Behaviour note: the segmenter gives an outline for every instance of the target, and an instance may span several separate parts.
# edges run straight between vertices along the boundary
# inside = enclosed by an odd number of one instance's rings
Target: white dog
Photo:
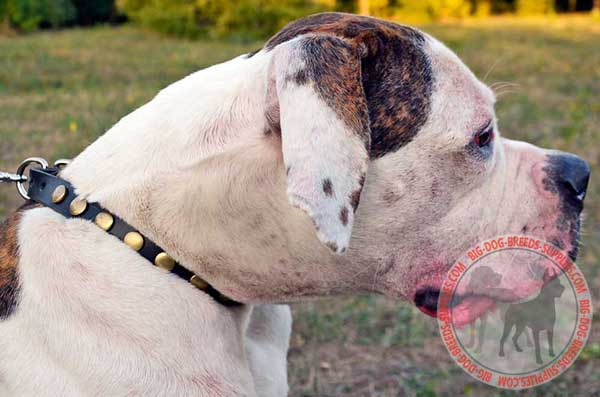
[[[434,316],[440,284],[448,268],[470,245],[484,238],[507,233],[529,233],[555,242],[575,256],[580,212],[589,174],[588,165],[579,158],[500,138],[494,114],[494,96],[445,45],[417,30],[377,19],[327,12],[290,23],[258,51],[194,73],[161,91],[153,100],[127,116],[81,153],[59,175],[76,187],[77,194],[119,216],[224,295],[245,305],[228,308],[176,276],[156,267],[118,239],[87,220],[63,216],[42,205],[27,206],[12,215],[0,230],[0,384],[10,396],[167,396],[286,395],[286,353],[292,320],[288,307],[274,304],[340,294],[374,292],[414,301],[422,310]],[[541,285],[517,264],[511,270],[521,282],[515,300]],[[467,315],[475,319],[486,306],[476,305]]]

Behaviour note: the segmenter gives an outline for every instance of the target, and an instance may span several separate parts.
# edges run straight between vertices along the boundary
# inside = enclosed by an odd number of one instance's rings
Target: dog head
[[[484,239],[505,234],[530,234],[553,242],[575,257],[581,209],[589,175],[588,164],[575,156],[547,150],[502,138],[494,115],[494,93],[474,76],[455,54],[431,36],[411,28],[371,18],[336,13],[311,16],[289,24],[267,43],[263,51],[271,54],[266,114],[269,134],[279,143],[286,172],[288,202],[308,213],[320,241],[338,256],[330,255],[309,244],[303,252],[295,251],[295,259],[283,261],[264,278],[273,280],[289,266],[294,266],[294,280],[281,281],[287,298],[364,290],[413,299],[425,312],[434,313],[441,282],[452,263],[472,245]],[[542,280],[533,276],[525,265],[512,262],[494,268],[510,283],[516,279],[523,281],[518,288],[507,284],[497,289],[511,289],[517,300],[540,288]]]
[[[62,172],[84,193],[117,178],[128,178],[90,196],[144,232],[183,264],[204,277],[221,292],[241,302],[285,302],[310,297],[361,292],[376,292],[410,299],[433,315],[441,283],[451,265],[475,243],[499,235],[528,233],[553,242],[575,256],[581,208],[589,174],[588,165],[580,158],[501,138],[495,118],[493,92],[475,77],[459,58],[437,40],[418,30],[373,18],[327,12],[292,22],[267,42],[263,49],[197,73],[165,89],[150,103],[125,118]],[[524,260],[489,265],[502,278],[495,291],[512,290],[516,300],[540,288],[543,271],[534,273]],[[108,166],[92,167],[102,158]],[[88,176],[99,171],[109,176]],[[140,150],[123,150],[137,144]]]

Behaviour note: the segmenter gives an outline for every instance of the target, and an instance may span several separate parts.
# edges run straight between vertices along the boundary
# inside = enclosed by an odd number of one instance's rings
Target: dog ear
[[[270,69],[268,117],[275,129],[281,132],[283,159],[287,174],[287,195],[291,204],[307,212],[314,222],[319,239],[337,254],[343,253],[349,244],[354,218],[354,213],[358,205],[368,166],[370,142],[369,116],[361,78],[361,49],[348,41],[331,35],[305,35],[281,44],[274,48]]]

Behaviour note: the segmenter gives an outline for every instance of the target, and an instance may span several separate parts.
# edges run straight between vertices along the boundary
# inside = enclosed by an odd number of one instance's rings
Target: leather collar
[[[90,203],[75,194],[75,188],[68,182],[58,176],[59,168],[32,168],[30,172],[28,194],[31,200],[52,209],[67,218],[77,218],[91,221],[109,234],[117,238],[133,249],[155,266],[160,267],[188,282],[209,295],[218,302],[229,307],[243,305],[240,303],[232,300],[222,294],[204,280],[185,267],[175,261],[160,247],[120,218],[101,207],[98,203]]]

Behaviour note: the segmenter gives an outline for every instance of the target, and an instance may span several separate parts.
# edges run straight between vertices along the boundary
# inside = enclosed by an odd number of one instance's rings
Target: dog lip
[[[437,309],[440,292],[439,288],[429,286],[427,287],[419,288],[415,293],[413,300],[417,308],[426,314],[432,317],[437,317]]]
[[[418,309],[422,312],[431,317],[437,318],[437,310],[432,310],[423,306],[417,306]]]
[[[486,311],[492,305],[489,301],[494,302],[491,298],[471,293],[464,294],[455,294],[449,303],[452,310],[458,310],[462,313],[457,317],[457,325],[460,327],[474,320]],[[413,300],[417,308],[422,312],[431,317],[437,317],[438,311],[438,302],[440,294],[440,289],[432,286],[426,286],[418,289],[415,294]],[[473,305],[476,310],[466,310],[467,307]]]

